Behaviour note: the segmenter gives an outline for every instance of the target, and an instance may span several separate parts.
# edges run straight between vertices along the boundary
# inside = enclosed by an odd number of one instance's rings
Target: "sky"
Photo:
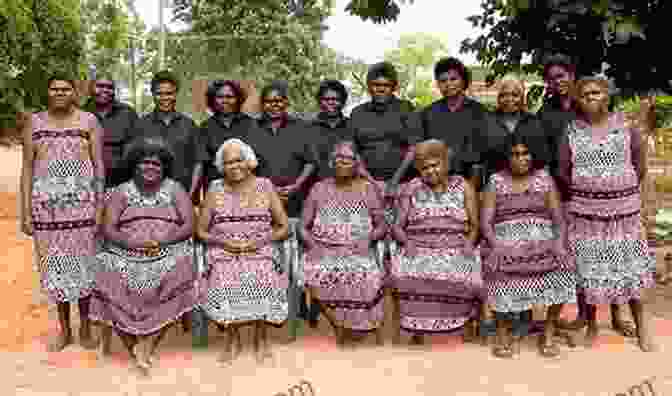
[[[415,0],[414,4],[400,5],[402,11],[397,21],[382,25],[362,21],[359,17],[349,15],[343,10],[350,0],[335,0],[336,8],[333,15],[326,21],[329,27],[323,39],[326,45],[348,56],[360,59],[367,63],[374,63],[381,60],[385,51],[394,48],[401,34],[420,32],[435,34],[445,40],[451,55],[457,56],[467,64],[476,64],[475,56],[459,54],[460,43],[464,38],[475,37],[479,33],[478,29],[472,28],[471,23],[466,20],[468,16],[480,13],[480,0],[461,0],[457,1],[431,0]],[[136,9],[148,27],[158,25],[159,17],[159,0],[144,0],[136,2]],[[168,22],[172,17],[172,10],[168,7],[164,12],[164,19]],[[176,30],[180,28],[180,24],[169,24],[169,30]]]

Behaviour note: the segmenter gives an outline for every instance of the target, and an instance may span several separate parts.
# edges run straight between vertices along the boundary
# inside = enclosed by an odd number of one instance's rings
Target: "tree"
[[[352,15],[358,16],[365,21],[372,21],[373,23],[380,24],[396,21],[400,12],[399,4],[412,4],[415,0],[352,0],[346,7],[346,11]]]
[[[432,68],[437,59],[448,54],[447,46],[441,38],[425,33],[402,34],[399,40],[397,48],[385,52],[385,59],[394,64],[399,72],[400,86],[400,96],[413,102],[417,106],[424,106],[429,104],[433,101],[432,92]]]
[[[130,20],[125,6],[117,1],[101,0],[81,0],[81,15],[83,32],[86,38],[86,51],[85,62],[90,65],[95,65],[97,70],[100,75],[112,74],[119,65],[121,59],[128,47],[128,37],[130,26]]]
[[[321,42],[323,32],[326,28],[324,22],[333,7],[332,0],[303,0],[300,17],[293,12],[294,1],[284,0],[243,0],[234,2],[227,0],[175,0],[175,19],[191,24],[188,32],[170,33],[166,54],[166,65],[181,74],[185,79],[221,77],[255,80],[261,85],[275,79],[285,79],[290,83],[293,107],[299,111],[310,111],[315,109],[314,93],[317,88],[316,81],[334,75],[336,58]],[[203,35],[210,39],[204,40]]]
[[[653,88],[669,88],[669,77],[664,74],[672,65],[672,60],[663,56],[652,56],[654,48],[665,48],[666,24],[672,16],[672,2],[661,0],[642,1],[638,0],[514,0],[505,2],[501,0],[482,0],[482,13],[468,18],[474,26],[486,30],[476,38],[463,40],[460,52],[474,52],[479,61],[491,69],[490,81],[510,71],[539,72],[543,58],[550,53],[565,53],[576,61],[579,73],[588,74],[603,71],[603,63],[609,63],[608,75],[615,78],[616,84],[631,94]],[[523,59],[528,55],[532,61],[523,65]]]

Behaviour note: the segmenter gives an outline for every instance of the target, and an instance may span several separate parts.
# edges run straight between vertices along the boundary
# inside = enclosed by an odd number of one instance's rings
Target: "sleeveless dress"
[[[464,191],[466,180],[458,175],[449,178],[448,191],[437,194],[418,177],[403,187],[400,200],[399,224],[403,224],[408,240],[414,242],[417,248],[417,256],[408,256],[404,248],[398,248],[394,244],[391,253],[391,280],[395,295],[400,299],[401,330],[412,333],[443,333],[461,330],[468,320],[477,317],[479,304],[486,296],[481,271],[481,259],[477,248],[470,252],[464,251],[466,241],[465,236],[467,216]]]
[[[217,240],[257,241],[259,248],[256,252],[235,255],[216,245],[207,245],[207,258],[208,268],[202,282],[201,299],[200,306],[207,317],[216,322],[223,324],[261,320],[280,326],[288,317],[288,300],[287,296],[288,274],[278,257],[279,251],[270,240],[272,229],[272,219],[268,194],[275,189],[269,179],[256,177],[256,195],[252,202],[242,203],[239,195],[225,190],[223,180],[219,179],[210,183],[208,193],[216,194],[216,206],[209,211],[209,233]]]
[[[613,114],[609,120],[610,130],[606,135],[598,138],[591,133],[590,126],[581,121],[575,121],[568,128],[568,141],[571,154],[571,167],[570,200],[567,205],[568,219],[568,232],[570,253],[576,256],[579,278],[579,288],[586,296],[587,304],[625,304],[632,299],[641,299],[642,289],[654,286],[655,262],[649,254],[647,241],[642,236],[640,183],[633,162],[631,150],[631,131]]]
[[[32,188],[32,218],[35,244],[39,259],[41,285],[52,303],[73,302],[90,295],[94,277],[96,245],[96,228],[95,219],[97,203],[96,183],[104,177],[102,166],[94,166],[90,152],[90,136],[88,130],[93,129],[101,136],[101,129],[94,115],[81,112],[78,126],[66,129],[57,129],[47,126],[47,112],[32,115],[32,137],[35,148],[41,158],[34,161]]]
[[[545,194],[555,188],[552,178],[546,171],[540,170],[529,176],[529,190],[523,193],[514,193],[512,181],[509,172],[499,172],[492,175],[486,188],[496,194],[496,204],[494,220],[494,234],[498,240],[515,241],[521,250],[527,252],[525,256],[504,256],[492,254],[489,246],[482,246],[484,262],[484,276],[488,292],[488,303],[498,313],[517,313],[532,309],[536,304],[544,306],[576,302],[576,286],[575,263],[570,256],[557,256],[552,249],[554,241],[558,238],[549,209],[546,208]]]
[[[364,192],[353,192],[340,191],[335,187],[334,180],[330,178],[316,184],[311,191],[304,209],[304,221],[310,228],[316,248],[306,254],[304,269],[306,284],[315,288],[316,293],[314,297],[322,304],[334,309],[334,316],[339,325],[357,331],[368,331],[377,329],[382,323],[384,318],[383,303],[385,274],[382,263],[378,261],[377,254],[371,247],[366,251],[358,251],[358,243],[382,238],[385,234],[384,204],[374,185],[370,183]]]

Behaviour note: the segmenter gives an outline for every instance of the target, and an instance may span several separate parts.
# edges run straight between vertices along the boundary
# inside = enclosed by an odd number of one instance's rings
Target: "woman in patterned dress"
[[[570,199],[567,205],[569,252],[575,256],[578,270],[578,287],[584,293],[588,309],[587,341],[592,345],[598,334],[596,304],[629,304],[634,318],[640,347],[644,352],[655,349],[642,301],[643,289],[654,286],[655,263],[649,255],[646,236],[640,220],[641,200],[640,185],[646,173],[646,150],[642,148],[639,129],[626,128],[623,114],[608,112],[608,82],[601,78],[585,78],[577,82],[576,91],[579,108],[579,118],[570,124],[559,148],[560,174],[565,185],[569,186]]]
[[[96,234],[102,221],[103,207],[104,173],[102,150],[102,130],[94,115],[77,109],[77,96],[74,80],[69,80],[65,77],[51,77],[48,82],[48,111],[32,115],[25,127],[23,135],[23,163],[21,188],[22,200],[22,231],[28,235],[33,235],[41,279],[41,285],[51,301],[56,304],[61,332],[49,345],[49,351],[61,351],[73,341],[70,319],[70,303],[78,301],[80,316],[79,342],[86,348],[95,348],[96,344],[91,336],[88,314],[95,260]]]
[[[355,153],[353,141],[345,141],[335,145],[329,164],[336,176],[327,178],[314,185],[305,203],[302,220],[302,236],[307,249],[304,267],[305,281],[313,304],[319,304],[320,308],[335,330],[338,346],[354,340],[354,334],[376,331],[377,343],[382,344],[384,277],[384,270],[373,248],[375,242],[383,239],[387,231],[384,215],[384,202],[382,193],[378,186],[360,174],[361,158]]]
[[[250,146],[237,139],[229,139],[222,144],[216,155],[215,164],[223,178],[211,182],[200,210],[197,231],[199,238],[207,244],[207,269],[201,292],[201,307],[206,316],[227,333],[227,343],[219,361],[229,362],[240,354],[242,348],[238,328],[252,323],[255,327],[254,342],[258,362],[272,356],[267,331],[267,323],[281,328],[288,316],[288,301],[287,297],[288,277],[287,271],[282,266],[272,242],[284,240],[288,234],[288,220],[279,197],[270,180],[254,176],[252,172],[257,166],[256,155]],[[237,342],[235,355],[231,352],[234,336]]]
[[[548,306],[543,341],[539,346],[542,356],[553,357],[561,353],[553,341],[554,327],[564,303],[576,303],[576,280],[574,264],[565,251],[566,232],[557,190],[551,177],[545,170],[533,167],[532,155],[529,149],[533,136],[522,134],[511,134],[508,139],[509,168],[491,175],[484,196],[481,212],[481,229],[487,245],[483,247],[484,265],[484,277],[488,293],[488,304],[494,309],[497,320],[497,344],[492,352],[499,357],[511,357],[519,352],[519,340],[527,333],[528,319],[525,314],[534,306]],[[513,322],[510,337],[505,326],[505,322]]]
[[[416,146],[415,166],[421,176],[411,181],[402,188],[399,204],[399,217],[392,230],[395,240],[404,246],[398,250],[394,244],[391,253],[391,273],[394,298],[399,299],[399,330],[395,337],[395,343],[399,343],[401,331],[412,333],[412,343],[417,344],[424,342],[423,334],[447,333],[459,330],[479,316],[479,305],[485,315],[485,305],[479,304],[485,297],[481,271],[480,256],[474,246],[479,233],[478,212],[478,197],[473,186],[462,177],[449,175],[449,166],[452,153],[442,141],[432,139]]]
[[[172,178],[172,164],[175,158],[161,138],[138,138],[128,146],[124,159],[130,180],[117,187],[111,194],[107,202],[104,229],[105,242],[103,249],[98,255],[98,268],[95,288],[92,294],[91,317],[107,329],[114,328],[134,359],[137,367],[147,373],[153,362],[156,348],[167,331],[182,315],[191,311],[196,304],[195,274],[191,236],[193,232],[193,211],[189,195],[180,184]]]

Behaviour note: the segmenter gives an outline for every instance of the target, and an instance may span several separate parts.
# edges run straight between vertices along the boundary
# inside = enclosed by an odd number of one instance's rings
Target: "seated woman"
[[[200,209],[197,231],[199,238],[206,243],[208,267],[202,285],[200,306],[208,319],[214,321],[227,335],[226,346],[219,360],[223,362],[231,362],[233,358],[232,347],[233,337],[237,339],[236,358],[242,350],[238,328],[252,323],[255,327],[254,342],[258,362],[272,356],[267,333],[267,322],[280,328],[288,317],[288,300],[287,296],[288,278],[287,271],[279,265],[272,242],[286,239],[288,234],[288,220],[278,194],[270,180],[254,176],[252,172],[257,166],[256,155],[250,146],[237,139],[229,139],[216,151],[215,164],[223,178],[210,183],[205,199]]]
[[[422,176],[411,181],[402,189],[399,201],[399,217],[393,228],[394,239],[404,246],[400,249],[393,245],[391,251],[391,273],[393,293],[399,304],[398,320],[400,329],[395,338],[395,343],[399,343],[401,330],[411,333],[413,343],[423,343],[423,334],[450,332],[460,329],[478,315],[480,302],[485,296],[481,274],[480,258],[474,247],[478,234],[478,198],[473,186],[462,177],[449,175],[449,166],[452,153],[442,141],[433,139],[416,145],[415,167]]]
[[[383,196],[376,185],[360,174],[361,159],[355,152],[352,141],[335,144],[330,163],[336,177],[323,179],[313,187],[304,206],[302,222],[302,236],[307,250],[304,267],[305,282],[313,305],[317,303],[335,330],[338,344],[343,345],[354,340],[356,333],[376,331],[378,345],[383,343],[382,328],[384,316],[383,304],[384,271],[373,248],[374,242],[383,239],[386,234]]]
[[[526,315],[535,305],[548,307],[540,351],[543,356],[552,357],[559,355],[559,349],[553,341],[555,326],[563,304],[576,302],[576,279],[574,265],[565,252],[566,233],[557,191],[553,179],[544,169],[534,169],[528,141],[530,136],[522,134],[509,135],[507,169],[491,174],[485,193],[481,213],[481,228],[486,243],[483,248],[484,266],[484,276],[488,293],[488,304],[495,310],[497,321],[497,343],[493,353],[499,357],[511,357],[519,352],[519,340],[527,334],[531,318]],[[505,325],[511,322],[512,331],[510,336]]]
[[[125,155],[126,166],[132,179],[113,190],[106,204],[106,217],[103,230],[105,239],[103,249],[97,256],[99,268],[92,297],[91,318],[104,324],[102,348],[108,348],[111,328],[116,330],[139,368],[146,374],[152,364],[154,352],[168,328],[184,314],[190,312],[197,303],[191,237],[193,229],[193,212],[189,196],[179,183],[171,179],[174,156],[162,140],[143,138],[131,143]]]

